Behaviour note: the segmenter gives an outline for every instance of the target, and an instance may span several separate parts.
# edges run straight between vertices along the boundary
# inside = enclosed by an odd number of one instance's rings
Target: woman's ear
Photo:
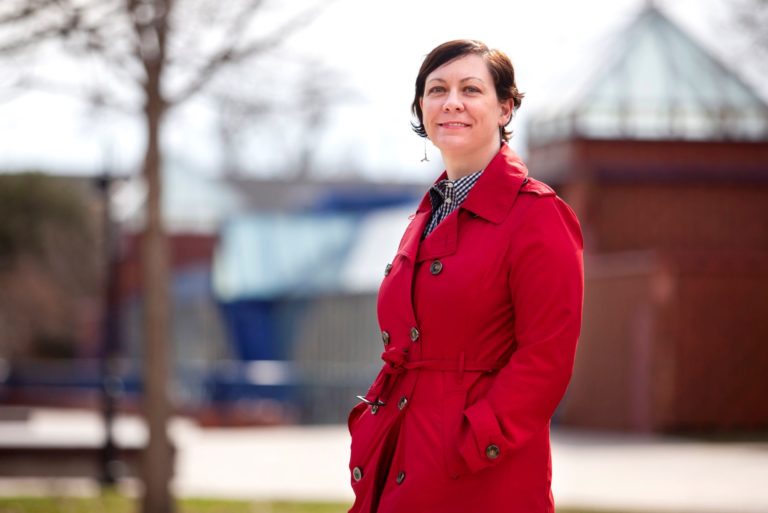
[[[500,126],[506,126],[510,122],[513,112],[513,99],[508,99],[500,102],[501,111],[500,116]]]

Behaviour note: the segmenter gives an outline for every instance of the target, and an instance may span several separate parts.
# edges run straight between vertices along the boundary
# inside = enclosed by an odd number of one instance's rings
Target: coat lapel
[[[422,242],[419,248],[417,260],[419,262],[431,259],[437,259],[455,253],[457,248],[458,234],[458,222],[459,208],[447,216]]]
[[[429,219],[431,212],[431,208],[427,197],[426,205],[423,199],[419,206],[412,221],[407,227],[402,239],[398,252],[414,262],[419,249],[421,240],[421,236]]]

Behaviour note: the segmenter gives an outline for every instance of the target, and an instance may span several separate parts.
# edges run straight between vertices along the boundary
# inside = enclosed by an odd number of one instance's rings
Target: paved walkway
[[[560,429],[553,431],[554,494],[558,505],[700,513],[768,513],[768,443],[704,443],[681,439],[572,432]],[[346,501],[351,499],[346,462],[349,448],[347,429],[341,426],[258,428],[202,429],[186,419],[177,419],[171,425],[170,432],[178,449],[177,472],[173,487],[180,495],[259,499],[300,499]],[[67,444],[99,443],[103,433],[98,417],[91,412],[39,409],[26,421],[0,422],[0,441],[5,445],[16,443]],[[95,493],[94,483],[81,479],[56,480],[14,479],[0,479],[0,494],[41,493]],[[147,435],[140,419],[124,416],[117,423],[115,433],[120,443],[142,444]]]

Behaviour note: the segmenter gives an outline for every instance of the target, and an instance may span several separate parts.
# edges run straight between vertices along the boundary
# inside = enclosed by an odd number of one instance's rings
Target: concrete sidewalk
[[[556,429],[553,433],[553,487],[557,505],[652,511],[666,511],[706,513],[768,513],[768,443],[707,443],[674,438],[644,437],[578,432]],[[348,502],[352,499],[347,466],[349,439],[345,426],[203,429],[186,419],[175,419],[169,430],[178,450],[174,488],[179,495],[256,499],[322,500]],[[103,430],[96,414],[83,411],[36,409],[26,422],[0,422],[0,444],[98,444],[103,438]],[[98,489],[91,480],[74,478],[53,480],[0,478],[0,495],[15,495],[26,493],[93,493]],[[120,417],[114,432],[120,444],[142,444],[146,438],[144,426],[137,417]]]

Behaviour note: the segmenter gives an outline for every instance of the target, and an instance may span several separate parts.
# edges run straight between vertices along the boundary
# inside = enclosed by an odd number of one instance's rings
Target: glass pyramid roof
[[[574,137],[609,139],[768,140],[768,105],[736,75],[693,40],[650,3],[613,44],[613,54],[605,55],[599,69],[580,87],[566,86],[561,102],[553,103],[533,116],[529,133],[533,143],[542,143],[550,140]]]

